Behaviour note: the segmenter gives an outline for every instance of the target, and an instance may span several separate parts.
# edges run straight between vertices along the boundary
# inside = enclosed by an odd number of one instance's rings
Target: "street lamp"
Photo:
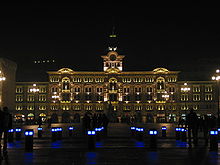
[[[162,96],[163,99],[164,97],[165,101],[168,101],[169,97],[169,93],[168,95],[166,91],[165,92]],[[165,106],[165,112],[164,110],[165,114],[165,122],[167,122],[166,108]]]
[[[219,113],[219,108],[220,110],[219,103],[220,103],[219,98],[220,91],[219,90],[219,86],[220,74],[220,70],[218,69],[217,69],[215,74],[216,75],[212,76],[212,80],[215,80],[216,81],[217,91],[217,115],[218,123],[217,121],[218,125],[220,125],[219,116],[220,118]]]
[[[186,86],[189,84],[185,83],[184,82],[184,87],[181,88],[181,93],[182,91],[185,95],[184,98],[185,104],[185,116],[186,118],[186,113],[187,107],[186,106],[186,102],[188,99],[187,97],[187,100],[185,96],[186,96],[186,95],[190,90],[190,88]]]
[[[30,92],[34,94],[34,121],[35,123],[36,118],[35,114],[36,116],[36,111],[35,108],[36,110],[35,103],[36,97],[36,93],[39,92],[39,88],[36,87],[36,84],[33,84],[32,88],[30,88]]]

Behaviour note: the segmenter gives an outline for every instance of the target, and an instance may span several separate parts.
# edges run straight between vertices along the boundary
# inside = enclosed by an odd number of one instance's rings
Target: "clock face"
[[[110,60],[112,61],[116,60],[116,55],[112,54],[114,55],[110,55]]]

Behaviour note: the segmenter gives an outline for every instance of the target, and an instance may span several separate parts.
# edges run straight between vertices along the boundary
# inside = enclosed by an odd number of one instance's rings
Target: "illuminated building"
[[[186,81],[178,81],[179,71],[170,71],[165,68],[157,68],[152,71],[123,71],[123,58],[126,56],[118,54],[116,46],[110,46],[107,55],[101,56],[103,60],[103,71],[76,71],[69,68],[63,68],[57,71],[48,71],[49,82],[17,82],[16,91],[16,112],[15,110],[16,119],[20,120],[33,119],[34,115],[43,117],[45,119],[49,117],[54,122],[67,122],[75,120],[79,117],[82,117],[86,112],[97,113],[105,113],[115,121],[120,121],[125,116],[135,116],[138,121],[145,122],[174,122],[178,121],[180,117],[184,118],[186,113],[188,113],[190,108],[194,109],[198,115],[210,114],[217,115],[216,86],[214,81]],[[36,88],[40,90],[36,93],[33,93],[29,90],[33,87],[34,83]],[[112,39],[117,35],[111,35]]]

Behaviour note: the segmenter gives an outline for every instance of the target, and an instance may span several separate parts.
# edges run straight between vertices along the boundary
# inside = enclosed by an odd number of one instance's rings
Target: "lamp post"
[[[36,87],[36,84],[33,84],[31,89],[30,87],[30,92],[34,94],[34,121],[35,123],[36,117],[36,110],[35,109],[36,109],[35,105],[36,97],[36,93],[39,92],[39,88]]]
[[[215,80],[216,81],[217,93],[217,116],[218,122],[217,120],[218,126],[220,125],[219,116],[220,118],[219,113],[219,108],[220,110],[219,103],[220,103],[219,98],[220,93],[219,88],[220,74],[220,70],[218,69],[217,69],[215,74],[216,75],[212,76],[212,80]]]
[[[164,98],[166,102],[167,102],[169,98],[169,94],[167,94],[166,90],[165,92],[162,96],[162,98]],[[167,122],[167,117],[166,110],[166,106],[165,108],[165,112],[164,110],[165,114],[165,122]]]
[[[186,95],[190,90],[190,88],[189,88],[187,83],[184,83],[184,87],[181,88],[181,93],[182,91],[185,95],[186,97]],[[185,97],[184,96],[185,106],[185,119],[186,117],[186,112],[187,108],[186,105],[186,101],[189,99]]]

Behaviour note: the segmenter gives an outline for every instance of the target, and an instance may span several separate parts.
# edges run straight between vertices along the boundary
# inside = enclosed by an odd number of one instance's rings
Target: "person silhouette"
[[[193,137],[193,141],[194,145],[197,145],[198,143],[198,118],[197,114],[192,110],[194,109],[190,109],[190,113],[186,116],[186,124],[188,127],[188,133],[189,143],[189,147],[191,147],[191,141]]]
[[[8,107],[3,107],[3,111],[0,111],[0,145],[1,143],[3,137],[3,140],[3,156],[6,157],[7,157],[7,146],[8,134],[8,130],[12,128],[12,116],[9,112]],[[2,154],[2,146],[0,146],[0,159],[3,159]],[[3,136],[2,138],[2,134]]]

